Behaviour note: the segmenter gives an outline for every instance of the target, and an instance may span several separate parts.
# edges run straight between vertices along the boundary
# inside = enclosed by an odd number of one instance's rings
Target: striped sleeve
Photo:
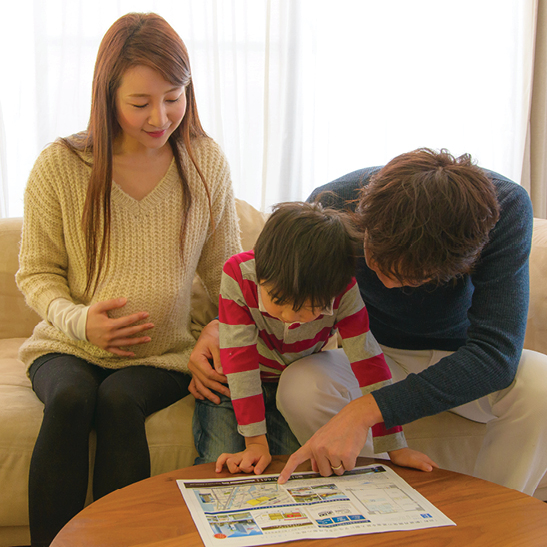
[[[337,307],[337,321],[336,325],[340,334],[343,348],[350,362],[352,370],[355,375],[364,395],[391,383],[391,373],[379,345],[370,331],[368,314],[358,288],[357,282],[354,278],[340,297],[334,302]],[[401,427],[397,426],[387,430],[383,422],[373,426],[372,430],[375,454],[406,447],[406,441]]]
[[[252,253],[241,253],[229,259],[224,266],[221,281],[219,304],[220,340],[220,356],[224,374],[226,374],[231,394],[232,402],[238,424],[238,432],[244,436],[262,435],[266,433],[265,411],[260,374],[259,359],[257,347],[258,329],[251,314],[250,308],[257,306],[256,284],[242,277],[241,264],[253,259]]]

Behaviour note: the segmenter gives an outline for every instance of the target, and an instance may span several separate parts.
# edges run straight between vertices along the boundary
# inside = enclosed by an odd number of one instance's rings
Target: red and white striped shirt
[[[277,381],[285,368],[295,361],[322,350],[338,329],[342,341],[342,345],[361,389],[364,394],[391,383],[391,374],[380,348],[369,329],[368,315],[355,279],[333,300],[332,313],[326,312],[310,322],[287,324],[269,315],[261,305],[259,288],[255,270],[254,251],[249,251],[232,256],[223,267],[219,304],[220,336],[220,354],[223,371],[227,376],[239,431],[244,437],[266,434],[265,410],[262,392],[262,382]],[[400,426],[387,430],[382,422],[372,428],[375,453],[398,449],[407,446]]]

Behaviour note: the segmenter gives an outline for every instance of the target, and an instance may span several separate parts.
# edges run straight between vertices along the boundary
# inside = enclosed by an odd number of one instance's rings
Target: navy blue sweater
[[[509,386],[514,379],[522,350],[526,324],[529,294],[528,260],[531,244],[533,216],[531,203],[526,190],[501,175],[487,171],[496,187],[501,210],[500,218],[490,235],[490,239],[472,273],[458,280],[455,285],[451,283],[435,287],[428,285],[416,288],[401,288],[387,289],[367,266],[364,258],[359,260],[356,276],[370,317],[370,327],[378,342],[389,347],[412,350],[431,349],[456,351],[419,374],[411,374],[404,380],[373,392],[387,428],[399,425],[458,406]],[[312,201],[326,191],[333,192],[319,197],[323,204],[354,211],[359,190],[380,167],[374,167],[353,172],[315,190],[307,200]]]

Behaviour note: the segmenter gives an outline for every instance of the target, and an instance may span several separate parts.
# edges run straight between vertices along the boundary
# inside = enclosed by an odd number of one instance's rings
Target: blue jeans
[[[208,400],[197,400],[193,417],[193,427],[194,441],[199,455],[195,460],[194,465],[216,461],[222,453],[236,453],[245,449],[245,439],[237,430],[237,422],[230,397],[214,392],[220,397],[221,401],[218,405]],[[277,383],[263,383],[262,388],[266,412],[267,438],[271,455],[291,454],[301,446],[276,406]]]

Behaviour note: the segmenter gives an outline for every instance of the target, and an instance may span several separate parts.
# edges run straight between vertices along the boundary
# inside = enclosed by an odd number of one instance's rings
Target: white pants
[[[487,424],[486,435],[475,465],[474,476],[532,495],[547,469],[547,355],[524,349],[515,380],[508,388],[450,410],[471,420]],[[362,395],[343,350],[337,349],[318,353],[291,364],[281,375],[277,396],[277,405],[300,443],[304,444],[313,434],[349,402]],[[409,373],[417,373],[436,363],[443,357],[452,353],[432,350],[411,351],[382,347],[393,377],[394,382],[404,379]],[[370,434],[361,455],[373,456]]]

